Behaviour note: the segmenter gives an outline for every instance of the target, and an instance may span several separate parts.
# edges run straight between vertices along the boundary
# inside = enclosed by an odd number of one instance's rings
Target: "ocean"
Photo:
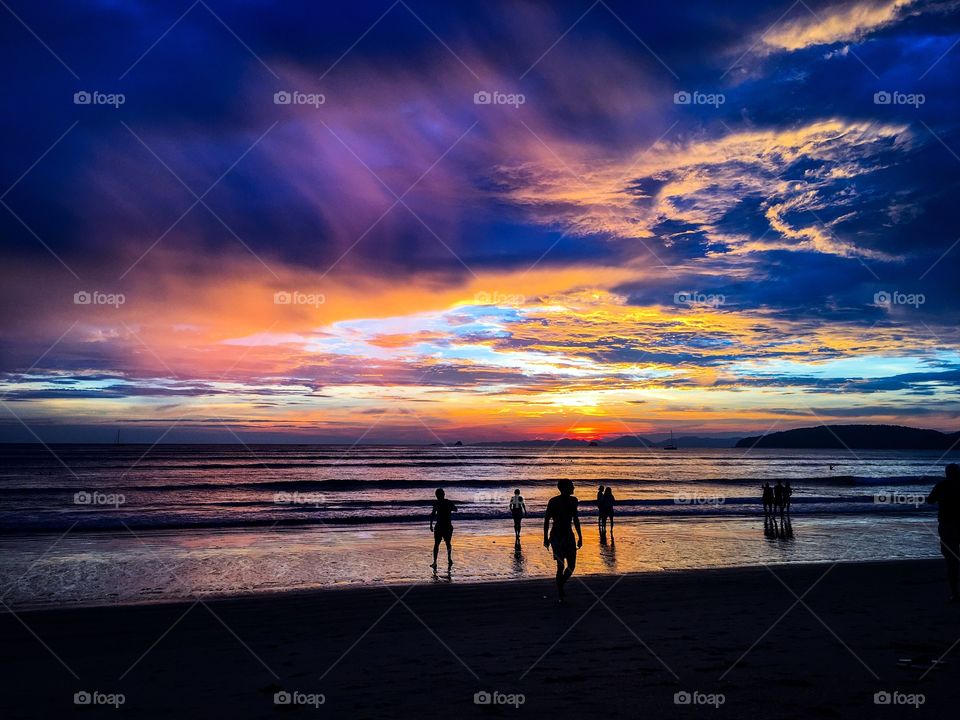
[[[386,583],[479,581],[552,576],[551,554],[542,547],[542,511],[560,478],[574,481],[586,537],[577,574],[610,573],[801,562],[938,557],[935,513],[922,499],[957,455],[928,451],[864,451],[740,449],[544,448],[290,445],[4,445],[0,447],[0,586],[9,607],[150,602],[205,596]],[[428,567],[433,539],[427,524],[434,491],[439,486],[456,505],[453,570],[433,576]],[[758,497],[761,482],[790,479],[794,492],[790,524],[765,523]],[[617,499],[615,535],[601,544],[596,525],[596,491],[599,484],[611,486]],[[515,548],[508,501],[518,487],[529,507],[520,548]]]

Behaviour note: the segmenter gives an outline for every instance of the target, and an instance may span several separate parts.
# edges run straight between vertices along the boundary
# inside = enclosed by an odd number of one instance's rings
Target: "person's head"
[[[436,497],[441,500],[445,498],[445,493],[443,489],[438,488],[435,492]]]
[[[782,480],[780,479],[778,479],[776,484],[778,485],[782,485]]]
[[[599,487],[599,492],[603,492],[605,488],[606,487],[602,484],[600,484]]]
[[[605,496],[612,496],[612,488],[608,486],[606,488],[604,492]]]
[[[960,480],[960,466],[954,463],[946,465],[945,474],[946,478],[954,482]]]
[[[515,489],[514,494],[515,495],[519,496],[520,495],[520,491],[519,489]]]
[[[567,496],[572,495],[574,488],[573,482],[569,480],[559,480],[557,484],[558,489],[561,495]]]

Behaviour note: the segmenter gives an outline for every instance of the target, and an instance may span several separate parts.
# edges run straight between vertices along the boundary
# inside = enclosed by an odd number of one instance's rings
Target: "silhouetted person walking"
[[[773,513],[774,503],[774,494],[773,489],[768,482],[765,482],[762,487],[762,502],[765,516],[769,516]]]
[[[960,602],[960,589],[957,584],[960,577],[960,467],[956,464],[948,464],[945,470],[945,479],[937,483],[927,498],[927,503],[938,503],[938,512],[940,547],[947,565],[949,586],[951,594],[950,602]]]
[[[520,494],[520,490],[516,489],[513,496],[510,501],[510,508],[514,524],[516,542],[518,545],[520,541],[521,525],[522,519],[527,515],[524,499]]]
[[[776,508],[776,510],[782,517],[784,513],[784,487],[781,480],[778,479],[776,484],[773,489],[774,493],[774,501]]]
[[[783,496],[786,513],[789,514],[791,509],[791,500],[793,492],[789,479],[784,484]]]
[[[557,484],[560,494],[549,501],[546,507],[544,525],[544,547],[552,550],[557,566],[556,583],[561,604],[565,602],[565,584],[575,571],[577,550],[582,546],[582,534],[578,513],[578,500],[573,494],[574,486],[570,480],[560,480]],[[576,531],[576,541],[574,537],[574,527]],[[554,522],[551,529],[551,518]]]
[[[433,562],[431,567],[436,569],[438,552],[441,540],[445,543],[448,557],[448,566],[452,566],[451,542],[453,530],[451,513],[457,512],[457,507],[452,501],[445,499],[444,489],[437,489],[435,494],[438,499],[434,502],[430,518],[430,527],[434,534]]]

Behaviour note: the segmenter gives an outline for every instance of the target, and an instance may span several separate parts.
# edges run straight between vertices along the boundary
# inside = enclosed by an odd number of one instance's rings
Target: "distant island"
[[[892,425],[854,425],[824,425],[790,430],[763,435],[743,438],[736,443],[737,448],[821,449],[901,449],[924,450],[948,450],[960,441],[960,432],[946,433],[935,430]]]
[[[498,441],[471,443],[475,446],[494,447],[555,447],[559,448],[574,447],[623,447],[627,448],[633,447],[657,449],[661,448],[669,441],[669,437],[655,439],[629,435],[625,435],[608,440],[587,440],[571,438],[564,438],[557,440],[536,440]],[[735,446],[736,439],[731,437],[720,438],[712,437],[682,436],[675,439],[678,448],[731,448]]]

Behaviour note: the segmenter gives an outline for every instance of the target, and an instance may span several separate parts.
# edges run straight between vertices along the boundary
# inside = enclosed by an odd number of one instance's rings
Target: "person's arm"
[[[435,502],[431,510],[430,520],[430,530],[433,531],[434,529],[434,523],[437,513],[437,507]]]
[[[450,506],[451,512],[458,512],[458,510],[457,506],[453,503],[451,502]]]
[[[576,531],[578,538],[577,548],[582,547],[583,541],[582,533],[579,518],[578,510],[575,505],[573,515],[573,521]]]
[[[549,548],[549,530],[551,511],[550,504],[548,503],[545,513],[544,518],[544,538],[543,543],[544,547]]]
[[[527,515],[527,510],[525,504],[525,503],[521,498],[521,507],[523,516],[526,517]]]
[[[926,501],[929,504],[935,504],[939,501],[940,491],[940,485],[938,482],[931,491],[929,495],[927,496]]]

